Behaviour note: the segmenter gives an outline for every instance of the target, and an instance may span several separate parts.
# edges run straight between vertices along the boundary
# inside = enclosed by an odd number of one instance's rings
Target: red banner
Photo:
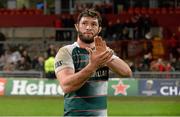
[[[0,78],[0,95],[4,95],[5,89],[6,79],[2,78]]]

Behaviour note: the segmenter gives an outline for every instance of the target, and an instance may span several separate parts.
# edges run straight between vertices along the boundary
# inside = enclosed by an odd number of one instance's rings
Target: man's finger
[[[103,39],[103,47],[107,48],[106,47],[106,43]]]
[[[90,55],[92,55],[92,49],[88,47],[84,48],[89,52]]]
[[[97,36],[95,37],[94,38],[95,45],[96,47],[99,46],[99,37]]]

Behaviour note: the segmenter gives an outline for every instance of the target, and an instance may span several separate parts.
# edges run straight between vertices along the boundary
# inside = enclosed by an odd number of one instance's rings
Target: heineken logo
[[[10,94],[13,95],[63,95],[63,92],[59,85],[55,83],[50,82],[46,82],[42,80],[37,82],[31,82],[28,80],[13,80],[12,83],[12,90]]]
[[[112,85],[112,88],[115,90],[114,95],[122,94],[123,95],[127,95],[127,90],[130,86],[131,85],[122,84],[124,83],[120,80],[118,84],[116,85]]]

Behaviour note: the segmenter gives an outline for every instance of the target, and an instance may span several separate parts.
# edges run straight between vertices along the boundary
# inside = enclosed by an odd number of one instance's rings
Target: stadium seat
[[[128,14],[134,14],[134,8],[129,8],[128,10]]]
[[[140,14],[141,9],[139,8],[135,8],[134,11],[136,14]]]
[[[154,11],[155,9],[155,14],[160,14],[161,13],[160,8],[155,8]]]
[[[147,14],[147,8],[143,7],[142,9],[141,7],[141,13],[143,14]]]
[[[150,8],[148,8],[148,14],[154,14],[154,9]]]
[[[165,8],[161,8],[161,14],[167,14],[167,9]]]
[[[176,14],[180,14],[180,8],[176,8],[175,11]]]

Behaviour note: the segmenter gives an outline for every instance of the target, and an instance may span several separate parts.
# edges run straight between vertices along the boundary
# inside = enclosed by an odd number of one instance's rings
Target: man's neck
[[[94,42],[89,44],[85,43],[84,42],[80,40],[80,37],[79,39],[78,37],[77,42],[80,47],[80,48],[84,48],[89,47],[90,48],[94,48]]]

